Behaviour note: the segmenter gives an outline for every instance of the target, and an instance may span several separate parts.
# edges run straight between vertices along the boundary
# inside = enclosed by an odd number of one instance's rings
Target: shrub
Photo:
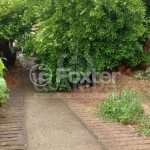
[[[7,88],[6,83],[3,77],[3,69],[5,68],[3,63],[2,62],[0,58],[0,107],[4,106],[2,105],[6,103],[6,99],[10,96],[7,94],[6,93]]]
[[[40,19],[37,19],[38,30],[35,36],[35,42],[34,44],[37,51],[37,56],[40,61],[50,67],[55,75],[52,76],[56,78],[56,74],[57,62],[61,55],[67,55],[66,64],[65,68],[70,67],[69,62],[70,62],[75,66],[80,65],[81,63],[76,64],[75,60],[72,59],[72,56],[76,55],[78,59],[82,60],[82,70],[86,70],[87,66],[87,62],[91,62],[89,64],[99,72],[105,69],[111,69],[116,66],[122,62],[131,66],[135,66],[142,62],[149,63],[149,56],[143,52],[142,47],[140,43],[140,39],[144,36],[147,31],[146,26],[144,25],[147,21],[145,17],[145,6],[142,0],[126,0],[128,1],[119,0],[115,1],[111,0],[95,0],[86,1],[72,0],[54,0],[56,1],[50,0],[47,5],[43,11],[38,12],[38,8],[36,11]],[[93,62],[89,61],[91,60],[85,56],[88,55],[92,58]],[[61,83],[59,87],[63,86],[65,85]],[[57,83],[55,79],[53,83]],[[42,14],[43,16],[39,15]]]

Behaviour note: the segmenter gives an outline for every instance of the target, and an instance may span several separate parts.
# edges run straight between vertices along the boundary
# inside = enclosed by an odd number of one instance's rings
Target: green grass
[[[143,72],[141,72],[139,71],[138,73],[133,76],[137,79],[142,79],[143,77]]]
[[[142,135],[149,136],[150,136],[150,121],[147,115],[143,116],[140,120],[140,126],[139,124],[136,128],[136,131]]]
[[[150,68],[146,70],[145,73],[147,79],[150,80]]]
[[[113,93],[107,96],[105,100],[98,104],[97,108],[95,109],[98,116],[103,118],[109,120],[122,123],[125,124],[135,125],[136,131],[144,135],[150,136],[150,125],[148,117],[144,112],[144,110],[142,106],[142,100],[143,100],[142,96],[138,92],[131,90],[124,90],[119,94]]]

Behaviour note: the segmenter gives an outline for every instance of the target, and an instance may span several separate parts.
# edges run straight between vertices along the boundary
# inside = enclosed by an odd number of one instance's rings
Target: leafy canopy
[[[31,26],[31,22],[32,22],[30,17],[26,14],[26,10],[28,9],[28,1],[26,0],[21,1],[19,0],[1,0],[0,5],[0,30],[0,38],[4,39],[13,40],[16,38],[21,37],[26,31],[30,31]]]
[[[43,63],[47,65],[51,68],[53,72],[56,72],[57,66],[57,61],[61,55],[67,55],[65,67],[70,67],[69,59],[72,64],[76,64],[76,59],[73,60],[73,56],[77,56],[78,59],[82,60],[82,66],[79,64],[84,71],[87,67],[87,62],[91,62],[90,60],[92,57],[93,63],[92,61],[91,66],[95,68],[99,72],[105,69],[111,69],[121,63],[124,63],[131,66],[135,66],[141,63],[149,63],[149,54],[143,51],[140,41],[144,36],[148,34],[148,29],[146,25],[148,21],[146,17],[146,8],[145,3],[141,0],[126,0],[128,1],[120,0],[87,0],[80,1],[78,0],[50,0],[42,4],[39,2],[40,6],[35,6],[36,17],[36,21],[38,29],[34,37],[34,46],[37,51],[37,55],[39,60]],[[86,57],[87,55],[91,57],[90,59]]]

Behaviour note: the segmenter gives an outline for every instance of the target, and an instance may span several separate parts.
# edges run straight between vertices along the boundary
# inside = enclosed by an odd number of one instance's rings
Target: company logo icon
[[[51,82],[52,78],[52,74],[51,70],[47,65],[41,64],[37,64],[33,66],[32,67],[30,70],[29,76],[31,81],[34,85],[35,86],[42,87],[46,87],[46,85],[47,85]]]

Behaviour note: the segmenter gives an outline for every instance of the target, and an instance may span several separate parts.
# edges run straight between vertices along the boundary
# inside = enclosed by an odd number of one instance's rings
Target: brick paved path
[[[10,99],[9,99],[4,107],[0,109],[0,150],[25,150],[26,148],[26,142],[24,126],[24,96],[22,84],[17,84],[19,85],[14,85],[10,87],[9,86],[10,92]],[[18,70],[15,70],[16,72],[12,72],[12,76],[15,76],[17,72]],[[21,78],[20,73],[19,75],[19,81]],[[18,76],[15,77],[18,78]]]
[[[150,150],[150,141],[146,138],[141,136],[136,133],[131,132],[131,129],[128,127],[124,125],[122,125],[118,123],[110,123],[103,120],[99,118],[94,114],[91,111],[91,109],[82,104],[79,104],[73,103],[71,99],[63,99],[64,101],[70,108],[81,120],[86,127],[96,136],[98,140],[102,143],[106,150]],[[64,97],[59,93],[58,92],[58,97]]]

